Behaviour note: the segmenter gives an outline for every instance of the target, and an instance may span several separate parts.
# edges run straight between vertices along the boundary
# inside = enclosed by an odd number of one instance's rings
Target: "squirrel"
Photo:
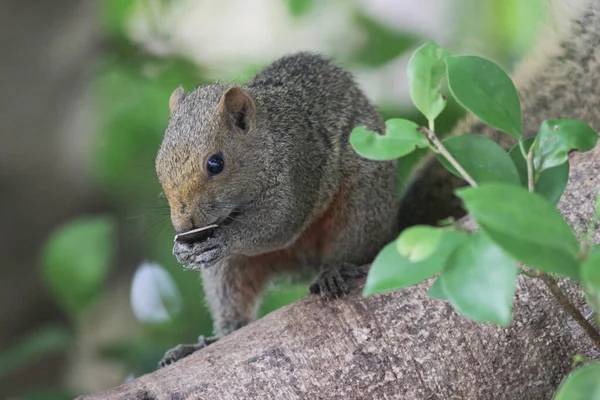
[[[204,85],[186,95],[180,86],[170,97],[170,120],[156,158],[157,176],[170,206],[172,223],[177,233],[213,224],[218,226],[206,239],[191,244],[175,242],[173,253],[188,268],[201,270],[206,298],[213,317],[215,337],[206,339],[201,336],[198,344],[178,346],[166,354],[160,365],[167,365],[252,321],[255,317],[261,294],[272,277],[280,273],[305,273],[313,271],[318,274],[309,291],[328,299],[338,298],[348,291],[347,279],[365,277],[364,265],[372,261],[381,248],[392,240],[399,232],[396,161],[379,162],[360,157],[349,144],[349,136],[354,127],[361,125],[381,134],[385,131],[384,121],[357,85],[350,73],[335,65],[331,60],[316,54],[301,52],[277,60],[257,74],[247,85]]]
[[[173,226],[177,234],[213,224],[214,228],[196,242],[174,242],[173,254],[186,268],[201,270],[205,294],[214,322],[214,337],[199,337],[198,343],[180,345],[168,351],[158,365],[163,368],[251,322],[255,318],[262,291],[273,276],[283,273],[303,274],[310,271],[317,276],[308,290],[326,300],[341,297],[348,292],[348,280],[367,275],[362,266],[371,262],[380,250],[406,228],[418,224],[436,225],[441,219],[463,217],[465,212],[454,191],[467,183],[450,173],[431,155],[416,169],[402,196],[398,198],[397,161],[371,161],[358,155],[349,144],[350,132],[359,125],[385,135],[385,122],[349,73],[324,56],[302,52],[279,58],[244,85],[212,84],[201,86],[188,94],[179,86],[169,99],[170,119],[156,158],[156,173],[170,207]],[[565,9],[555,5],[565,24],[544,34],[546,46],[540,46],[516,68],[513,77],[521,97],[524,136],[533,136],[544,119],[560,116],[585,120],[593,126],[600,124],[600,115],[592,101],[600,67],[600,57],[595,50],[600,44],[600,33],[588,28],[600,23],[600,4],[590,0],[570,0]],[[452,135],[467,132],[488,136],[508,150],[515,140],[469,116],[455,127]]]

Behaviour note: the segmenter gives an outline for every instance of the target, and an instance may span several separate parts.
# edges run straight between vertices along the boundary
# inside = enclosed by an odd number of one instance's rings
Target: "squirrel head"
[[[257,128],[259,116],[254,101],[247,90],[239,86],[205,85],[186,95],[182,87],[178,87],[172,94],[169,103],[171,117],[156,158],[156,169],[158,178],[170,206],[172,223],[178,233],[215,223],[225,223],[251,203],[262,192],[260,168],[264,169],[266,153],[264,142],[260,137],[261,133]]]

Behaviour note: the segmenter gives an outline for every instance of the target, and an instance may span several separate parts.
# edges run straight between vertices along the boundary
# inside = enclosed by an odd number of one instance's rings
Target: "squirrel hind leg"
[[[343,263],[339,265],[326,265],[319,274],[309,288],[309,292],[313,294],[320,294],[321,298],[325,300],[329,300],[342,297],[348,293],[348,281],[351,279],[357,279],[365,277],[367,273],[363,266],[361,266],[349,263]]]

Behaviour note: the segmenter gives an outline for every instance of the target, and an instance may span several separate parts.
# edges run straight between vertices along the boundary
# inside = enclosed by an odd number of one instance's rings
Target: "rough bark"
[[[398,399],[549,399],[571,367],[572,355],[579,354],[599,360],[600,354],[576,323],[560,308],[541,281],[521,277],[515,298],[513,323],[505,329],[485,324],[475,324],[458,315],[447,303],[429,299],[425,294],[428,283],[397,292],[365,298],[360,297],[362,282],[343,300],[324,302],[311,295],[276,311],[169,367],[141,377],[119,387],[83,399]],[[593,211],[593,200],[600,187],[600,146],[592,152],[573,156],[569,186],[559,205],[564,216],[573,225],[585,227]],[[561,286],[576,305],[589,317],[581,290],[574,284],[562,281]]]

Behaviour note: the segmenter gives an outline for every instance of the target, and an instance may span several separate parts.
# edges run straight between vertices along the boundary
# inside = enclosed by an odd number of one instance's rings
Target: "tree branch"
[[[387,398],[410,399],[450,398],[490,399],[497,395],[512,399],[548,399],[569,370],[572,356],[578,353],[593,358],[598,355],[588,350],[594,348],[584,335],[569,328],[568,317],[558,306],[539,280],[522,278],[516,300],[514,324],[507,329],[470,322],[458,315],[445,303],[427,299],[423,285],[395,293],[361,299],[360,288],[355,288],[350,296],[342,301],[322,302],[319,298],[311,296],[278,310],[169,367],[139,378],[115,389],[83,399],[160,399],[183,398],[220,399],[346,399]]]

